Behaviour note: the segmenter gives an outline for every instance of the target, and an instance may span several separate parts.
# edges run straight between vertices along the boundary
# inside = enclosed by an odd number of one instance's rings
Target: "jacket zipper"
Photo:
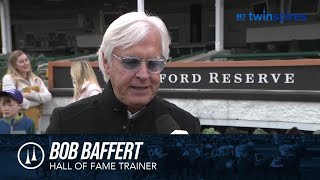
[[[14,120],[14,119],[11,120],[10,129],[10,134],[13,134]]]

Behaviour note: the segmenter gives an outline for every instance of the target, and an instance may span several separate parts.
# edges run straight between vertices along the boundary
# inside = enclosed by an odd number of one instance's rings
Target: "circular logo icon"
[[[27,169],[35,169],[39,167],[43,163],[45,156],[43,148],[38,144],[34,142],[30,142],[23,144],[19,149],[17,155],[18,160],[21,166]]]

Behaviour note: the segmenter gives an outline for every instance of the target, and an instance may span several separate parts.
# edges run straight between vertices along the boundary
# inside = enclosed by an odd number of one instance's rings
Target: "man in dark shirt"
[[[99,66],[104,76],[105,81],[108,82],[102,93],[98,95],[79,101],[63,108],[56,108],[53,112],[50,119],[50,124],[45,133],[54,134],[144,134],[169,134],[175,130],[182,129],[194,134],[200,133],[200,126],[199,119],[193,116],[189,113],[163,99],[156,96],[160,83],[160,73],[163,69],[169,56],[169,52],[170,38],[166,27],[162,20],[155,16],[149,16],[142,12],[131,12],[121,16],[112,23],[110,25],[106,31],[101,45],[99,51]]]

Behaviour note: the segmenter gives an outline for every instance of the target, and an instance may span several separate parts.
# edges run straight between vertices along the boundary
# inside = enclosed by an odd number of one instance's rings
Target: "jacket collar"
[[[4,118],[3,119],[6,124],[11,125],[13,123],[15,125],[19,123],[22,119],[23,118],[23,114],[21,113],[19,113],[17,117],[12,119]]]
[[[109,81],[106,85],[103,92],[103,96],[108,98],[103,98],[103,100],[105,104],[109,104],[111,99],[111,101],[113,110],[116,111],[127,111],[127,106],[118,100],[115,95],[113,91],[113,88],[111,82]]]

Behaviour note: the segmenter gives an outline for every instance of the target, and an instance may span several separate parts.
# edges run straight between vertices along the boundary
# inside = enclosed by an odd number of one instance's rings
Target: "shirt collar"
[[[7,118],[3,118],[5,123],[9,124],[10,126],[12,122],[13,119],[13,123],[16,124],[21,121],[22,117],[23,119],[23,114],[21,113],[19,113],[17,117],[12,119]]]

